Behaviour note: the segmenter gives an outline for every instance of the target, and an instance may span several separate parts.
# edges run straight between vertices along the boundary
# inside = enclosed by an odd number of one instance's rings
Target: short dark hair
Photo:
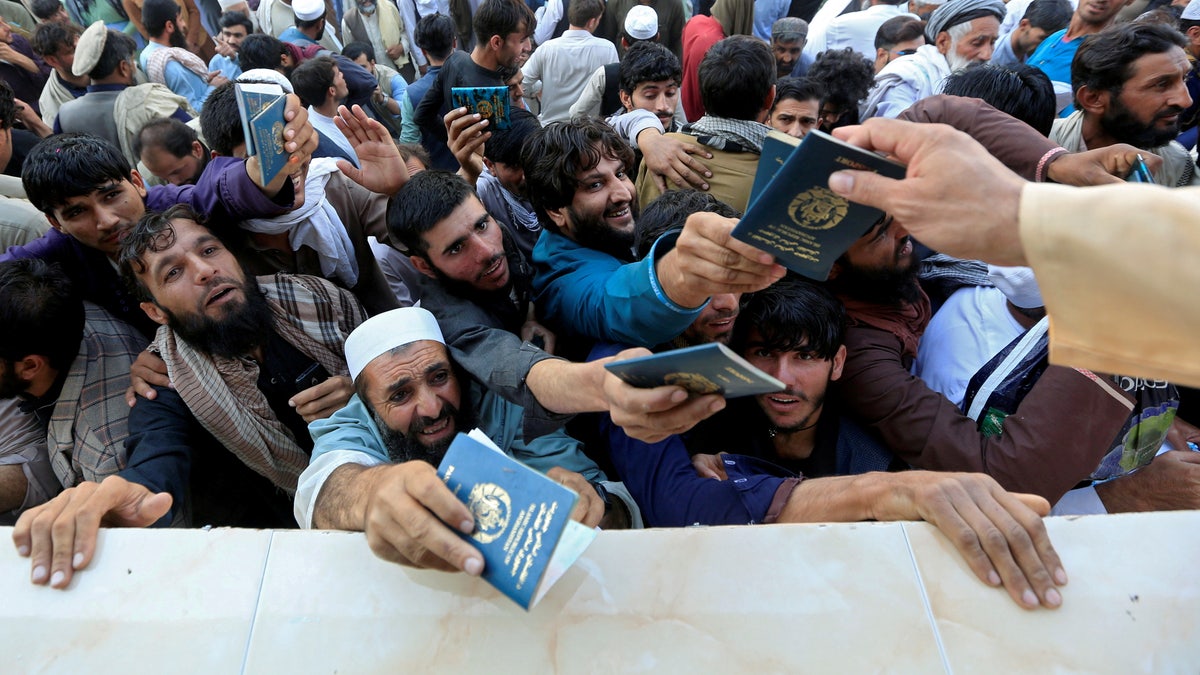
[[[275,37],[260,33],[253,33],[246,38],[239,47],[238,54],[239,64],[244,71],[260,68],[272,70],[279,70],[281,66],[281,58],[287,49],[283,43]]]
[[[62,9],[64,4],[59,0],[34,0],[30,5],[30,12],[38,19],[44,21],[48,20]]]
[[[473,25],[477,41],[482,45],[486,45],[494,34],[506,39],[509,34],[522,31],[526,37],[532,34],[536,26],[534,14],[522,0],[483,0],[475,11]]]
[[[221,14],[218,22],[218,28],[229,28],[235,26],[241,26],[245,28],[248,35],[254,33],[254,24],[244,12],[234,10],[225,12]]]
[[[1066,27],[1069,23],[1073,12],[1073,8],[1068,0],[1034,0],[1027,8],[1022,19],[1027,20],[1032,27],[1040,29],[1049,34],[1056,32]]]
[[[65,46],[70,45],[73,39],[78,37],[83,33],[78,25],[55,22],[49,22],[38,25],[30,41],[30,46],[33,52],[41,57],[54,56]]]
[[[362,41],[356,41],[347,44],[342,51],[342,55],[353,61],[357,59],[361,54],[366,54],[368,61],[374,62],[376,60],[374,47],[369,43]]]
[[[329,88],[333,86],[335,81],[334,68],[338,65],[331,57],[323,55],[309,59],[295,68],[290,77],[295,92],[304,105],[319,106],[323,105],[327,97]]]
[[[1071,85],[1075,92],[1086,85],[1091,90],[1119,93],[1132,74],[1133,63],[1147,54],[1158,54],[1170,51],[1176,47],[1186,50],[1187,39],[1175,29],[1159,24],[1142,24],[1126,23],[1113,25],[1096,34],[1087,36],[1077,50],[1071,65]]]
[[[1192,27],[1200,27],[1200,19],[1183,19],[1181,18],[1178,23],[1178,28],[1181,33],[1185,35]]]
[[[665,46],[655,42],[643,41],[629,47],[619,65],[619,90],[631,95],[641,83],[673,80],[678,86],[682,81],[682,71],[679,58]]]
[[[205,142],[212,151],[222,156],[233,156],[236,147],[246,142],[237,104],[234,82],[227,82],[216,88],[210,93],[200,113],[200,122]],[[252,80],[238,80],[244,82],[249,82]]]
[[[771,48],[762,40],[750,35],[735,35],[717,42],[706,53],[699,66],[699,83],[701,98],[707,114],[726,118],[744,120],[756,120],[777,77],[777,67]]]
[[[0,80],[0,130],[7,129],[12,129],[17,117],[17,112],[15,100],[15,94],[10,85],[3,80]]]
[[[825,87],[819,82],[807,77],[789,77],[780,78],[776,85],[775,105],[785,100],[806,101],[812,100],[823,101],[825,94]]]
[[[178,159],[191,153],[193,142],[198,141],[198,135],[191,127],[176,118],[160,117],[151,120],[142,127],[133,139],[132,147],[133,155],[140,158],[143,150],[148,147],[157,147],[162,148]]]
[[[154,302],[155,300],[149,290],[137,276],[146,271],[146,265],[143,259],[146,254],[160,252],[173,246],[176,240],[176,234],[172,224],[172,220],[183,219],[190,220],[207,228],[204,218],[187,204],[177,204],[161,212],[147,211],[121,241],[118,257],[118,266],[121,277],[129,290],[142,302]]]
[[[67,133],[50,136],[39,142],[28,154],[22,167],[22,182],[28,199],[36,208],[48,215],[70,198],[87,195],[109,183],[130,180],[132,176],[130,164],[120,150],[104,139],[84,134]]]
[[[889,19],[882,24],[875,35],[874,45],[876,49],[884,49],[889,51],[898,44],[924,37],[925,22],[910,15],[901,15]]]
[[[588,22],[595,18],[599,18],[605,11],[605,0],[571,0],[568,7],[567,14],[568,20],[570,25],[582,27]]]
[[[857,105],[866,97],[874,82],[874,64],[850,47],[838,50],[827,50],[818,55],[814,63],[808,71],[807,77],[819,83],[825,88],[826,94],[823,102],[829,102],[841,108],[853,108],[857,119]]]
[[[721,201],[709,193],[688,189],[666,191],[642,209],[636,220],[634,246],[635,254],[639,260],[648,255],[655,242],[664,234],[672,230],[681,229],[690,214],[701,212],[712,212],[728,218],[740,218],[742,214],[731,206]]]
[[[0,358],[11,363],[31,355],[45,356],[51,367],[60,370],[68,369],[78,352],[85,320],[82,298],[65,272],[57,265],[35,258],[9,260],[0,264],[0,324],[5,327],[0,333]]]
[[[178,22],[181,11],[180,6],[173,0],[144,0],[142,8],[142,22],[149,36],[156,37],[165,32],[167,22],[175,22],[177,31],[179,29]]]
[[[453,19],[440,13],[425,16],[420,19],[415,30],[414,39],[418,47],[424,50],[432,57],[440,60],[448,57],[454,48],[454,41],[456,37],[456,31]]]
[[[410,159],[415,158],[427,169],[431,166],[432,162],[428,151],[425,147],[418,143],[397,143],[397,147],[400,152],[402,159],[406,162]]]
[[[967,67],[951,74],[945,81],[943,94],[981,99],[990,105],[1009,115],[1026,123],[1044,136],[1049,136],[1056,113],[1057,104],[1053,86],[1047,75],[1040,69],[1024,64],[1009,66],[985,62]]]
[[[824,360],[832,359],[844,342],[846,319],[844,306],[821,285],[790,273],[782,279],[764,290],[742,296],[740,313],[734,327],[730,342],[731,348],[740,353],[746,349],[748,335],[751,329],[757,329],[767,350],[783,352],[802,349]]]
[[[298,17],[295,18],[294,24],[298,29],[305,30],[317,26],[320,22],[325,21],[325,16],[323,14],[314,19],[301,19]]]
[[[428,260],[428,246],[422,235],[431,230],[475,193],[464,179],[452,172],[437,170],[426,170],[415,175],[402,187],[390,201],[387,216],[387,227],[389,238],[404,247],[410,255],[418,255]]]
[[[547,221],[547,210],[562,208],[571,204],[578,186],[576,174],[597,166],[602,159],[610,157],[623,162],[627,171],[633,167],[634,157],[632,149],[608,124],[596,118],[580,116],[570,121],[555,122],[541,128],[528,138],[523,147],[521,158],[532,203],[542,220]]]
[[[484,145],[484,157],[491,161],[516,166],[521,165],[521,154],[522,148],[527,139],[535,133],[541,126],[537,116],[527,110],[515,108],[511,112],[509,129],[498,129],[492,132],[492,136]]]
[[[113,74],[122,63],[130,61],[137,50],[137,44],[133,38],[122,32],[108,29],[104,45],[97,63],[88,74],[92,79],[97,80],[103,79]]]

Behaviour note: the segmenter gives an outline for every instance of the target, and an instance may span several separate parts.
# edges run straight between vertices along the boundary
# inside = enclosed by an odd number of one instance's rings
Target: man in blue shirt
[[[206,64],[198,57],[186,49],[186,24],[179,23],[180,7],[172,0],[147,0],[143,6],[142,19],[151,41],[140,54],[139,61],[141,67],[151,81],[165,84],[175,93],[186,98],[193,111],[200,111],[205,100],[214,87],[224,83],[227,79],[218,73],[210,73]]]
[[[1066,28],[1046,37],[1027,60],[1027,64],[1041,69],[1051,80],[1059,97],[1059,109],[1062,117],[1073,112],[1070,66],[1076,51],[1086,36],[1098,33],[1111,24],[1120,10],[1133,0],[1081,0]]]

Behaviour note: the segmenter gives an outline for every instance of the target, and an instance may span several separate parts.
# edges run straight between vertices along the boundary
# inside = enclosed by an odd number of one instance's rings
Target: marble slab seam
[[[932,607],[916,556],[908,534],[907,528],[902,525],[901,530],[903,534],[905,543],[917,582],[922,603],[928,620],[932,629],[939,656],[947,675],[952,675],[953,671],[950,666],[948,655],[945,649],[940,629],[933,613]]]
[[[260,574],[260,579],[249,631],[244,651],[243,662],[239,671],[240,675],[245,675],[249,657],[250,650],[258,623],[259,613],[264,591],[266,573],[273,548],[273,542],[275,530],[269,530],[270,536],[267,543],[267,553],[264,557]]]

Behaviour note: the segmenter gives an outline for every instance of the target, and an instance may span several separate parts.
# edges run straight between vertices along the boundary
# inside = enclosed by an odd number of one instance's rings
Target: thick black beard
[[[371,413],[374,423],[379,431],[392,462],[399,463],[416,460],[424,461],[436,467],[440,464],[447,450],[454,439],[453,435],[428,447],[417,440],[416,433],[427,427],[440,422],[446,417],[454,418],[456,432],[466,433],[475,426],[474,414],[469,403],[461,410],[447,404],[444,408],[442,416],[436,419],[424,418],[414,421],[407,434],[389,427],[372,408]]]
[[[912,265],[904,269],[861,269],[848,264],[844,258],[839,261],[840,271],[837,277],[827,283],[833,293],[865,302],[888,306],[896,306],[904,304],[913,304],[919,301],[921,294],[918,278],[920,263],[914,259]]]
[[[264,294],[253,277],[248,277],[242,287],[246,301],[230,308],[222,319],[215,319],[203,314],[178,316],[165,308],[161,308],[168,318],[168,325],[182,339],[201,352],[215,357],[234,358],[245,356],[266,342],[273,328],[273,313]]]
[[[1113,96],[1111,105],[1101,118],[1100,127],[1118,143],[1126,143],[1145,150],[1162,146],[1175,138],[1179,132],[1178,123],[1167,129],[1161,129],[1153,125],[1158,116],[1148,125],[1136,119],[1124,105],[1119,102],[1117,96]],[[1181,113],[1183,109],[1173,107],[1164,111],[1169,115]]]
[[[582,214],[567,206],[567,212],[572,222],[576,243],[584,247],[604,252],[622,261],[633,261],[634,232],[613,229],[603,222],[603,213],[596,216]],[[629,206],[635,222],[638,215],[637,201],[631,201]]]
[[[187,48],[186,38],[178,29],[170,35],[168,39],[170,46],[178,48]]]

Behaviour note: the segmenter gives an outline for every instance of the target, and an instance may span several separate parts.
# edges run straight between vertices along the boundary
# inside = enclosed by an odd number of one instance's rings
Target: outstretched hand
[[[359,105],[355,105],[352,110],[340,105],[334,122],[351,143],[358,157],[360,166],[356,167],[348,161],[338,159],[337,166],[350,179],[369,190],[391,197],[409,180],[408,170],[395,143],[382,124],[368,116]]]

